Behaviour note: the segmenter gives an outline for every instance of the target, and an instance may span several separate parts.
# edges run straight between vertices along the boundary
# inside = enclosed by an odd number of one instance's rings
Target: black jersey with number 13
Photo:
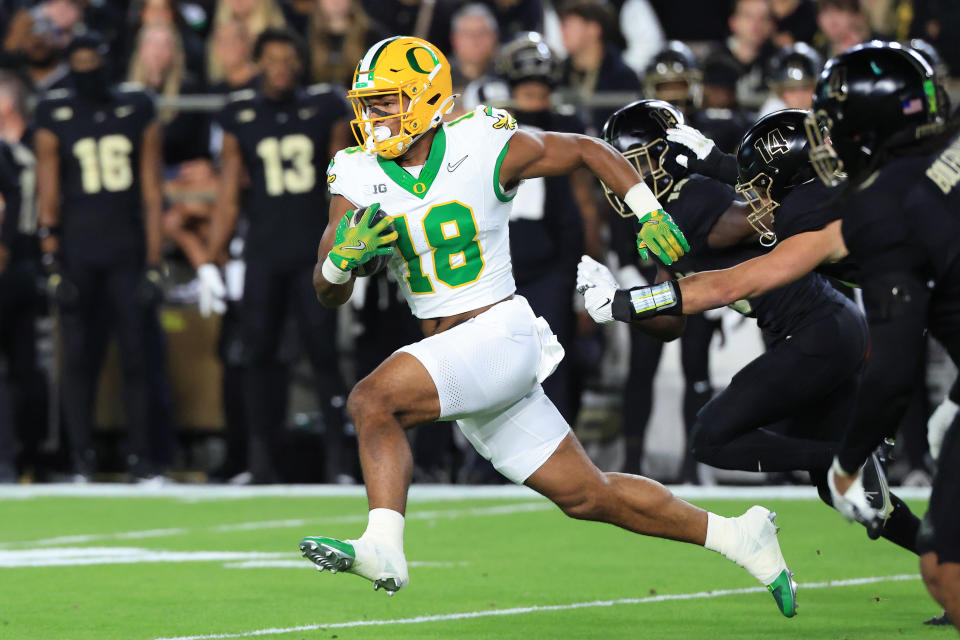
[[[273,101],[252,90],[233,93],[220,119],[223,129],[237,138],[243,163],[249,175],[250,185],[242,205],[250,223],[246,246],[247,257],[285,264],[313,263],[316,259],[316,250],[327,221],[326,170],[329,160],[331,129],[335,122],[348,116],[348,106],[340,95],[326,85],[319,85],[300,91],[286,101]]]

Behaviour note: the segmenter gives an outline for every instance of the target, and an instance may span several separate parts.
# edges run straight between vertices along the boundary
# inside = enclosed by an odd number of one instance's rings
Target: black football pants
[[[63,264],[63,276],[77,287],[78,295],[76,303],[59,309],[63,347],[63,412],[75,467],[79,472],[92,472],[95,461],[92,437],[93,407],[97,383],[111,329],[115,329],[123,376],[123,397],[128,433],[127,442],[129,466],[139,473],[147,474],[153,458],[149,417],[147,328],[155,309],[138,304],[135,293],[143,272],[142,264],[133,261],[104,265],[73,259]]]
[[[281,335],[291,312],[298,328],[299,344],[305,351],[314,371],[320,408],[326,430],[324,458],[325,481],[334,481],[343,461],[343,414],[346,391],[339,367],[336,345],[337,311],[324,308],[317,300],[312,282],[313,264],[280,268],[261,260],[247,259],[244,292],[241,310],[241,331],[246,363],[245,382],[247,417],[250,433],[249,454],[250,468],[256,482],[273,482],[279,480],[281,443],[286,420],[286,386],[277,385],[276,380],[284,378],[286,366],[278,354]]]
[[[36,345],[36,323],[40,302],[36,289],[37,265],[31,261],[26,260],[11,263],[0,279],[0,359],[5,361],[7,408],[0,406],[0,461],[11,462],[20,445],[24,448],[21,452],[26,463],[33,463],[39,441],[45,432],[44,426],[47,419],[47,386],[44,374],[39,367]]]
[[[756,471],[826,470],[852,416],[868,340],[865,321],[852,302],[836,305],[835,312],[810,324],[779,340],[735,375],[728,387],[703,407],[698,416],[692,439],[692,451],[697,460],[719,468]]]

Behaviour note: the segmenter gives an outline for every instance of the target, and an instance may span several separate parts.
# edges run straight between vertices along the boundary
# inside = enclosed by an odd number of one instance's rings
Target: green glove
[[[648,259],[648,249],[653,251],[664,264],[669,265],[680,258],[686,252],[690,250],[689,244],[680,229],[668,214],[660,208],[639,218],[639,222],[642,226],[637,238],[638,251],[643,259]]]
[[[399,236],[392,226],[393,218],[387,215],[370,226],[380,206],[377,202],[365,208],[357,225],[352,227],[350,223],[355,214],[353,210],[347,211],[338,224],[335,237],[335,243],[328,256],[334,265],[344,271],[351,271],[376,256],[389,255],[394,251],[392,245]]]

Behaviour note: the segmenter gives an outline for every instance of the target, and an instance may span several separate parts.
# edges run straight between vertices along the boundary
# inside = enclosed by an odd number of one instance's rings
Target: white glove
[[[960,407],[947,397],[934,411],[929,418],[927,425],[927,436],[930,453],[934,460],[938,459],[944,438],[960,408]]]
[[[684,124],[678,124],[676,127],[668,129],[666,133],[668,141],[676,144],[687,149],[695,155],[699,161],[705,160],[710,153],[714,148],[714,142],[708,138],[695,128]],[[683,161],[678,157],[677,161],[685,167],[688,159],[684,157]]]
[[[226,288],[218,268],[210,262],[200,266],[197,270],[197,276],[199,287],[199,297],[198,304],[200,312],[203,317],[209,317],[211,313],[222,314],[226,312]]]
[[[599,324],[613,322],[612,305],[614,295],[619,288],[618,283],[608,268],[602,264],[585,255],[578,264],[576,289],[584,296],[585,307],[590,316]]]

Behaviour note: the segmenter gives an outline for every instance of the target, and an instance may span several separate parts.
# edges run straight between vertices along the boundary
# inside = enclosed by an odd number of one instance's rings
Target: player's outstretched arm
[[[842,259],[847,253],[840,231],[840,221],[835,221],[823,229],[813,232],[802,233],[784,240],[771,252],[724,270],[703,272],[678,280],[683,313],[690,314],[721,307],[739,300],[753,298],[788,284],[802,277],[820,265]]]
[[[681,231],[667,214],[631,164],[614,148],[600,139],[573,133],[519,131],[510,139],[508,151],[500,167],[499,180],[506,190],[512,189],[521,179],[569,174],[580,167],[586,167],[614,192],[642,222],[640,235],[644,243],[640,250],[650,249],[666,264],[671,264],[690,249]]]
[[[616,290],[609,306],[609,313],[612,319],[632,323],[655,316],[693,314],[725,306],[739,300],[752,298],[795,281],[821,264],[836,261],[846,257],[847,251],[840,233],[840,221],[836,221],[818,231],[799,234],[784,241],[769,253],[744,262],[729,269],[703,272],[677,280],[672,280],[650,286]]]
[[[330,308],[337,307],[347,302],[352,294],[355,279],[352,271],[340,272],[330,269],[333,265],[325,267],[328,263],[328,256],[336,241],[336,234],[337,228],[343,218],[354,206],[350,201],[339,195],[333,195],[331,199],[328,222],[318,248],[318,259],[314,271],[313,280],[314,286],[319,302],[324,306]]]

